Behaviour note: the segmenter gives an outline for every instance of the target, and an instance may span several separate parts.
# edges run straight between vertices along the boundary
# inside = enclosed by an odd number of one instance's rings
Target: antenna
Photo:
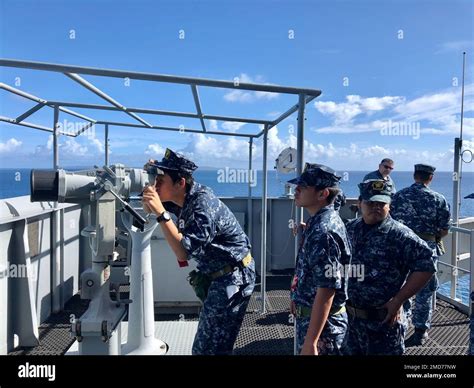
[[[462,89],[461,108],[460,128],[460,137],[461,145],[462,147],[463,127],[463,123],[464,103],[464,95],[465,75],[465,66],[466,52],[463,52],[463,62]]]

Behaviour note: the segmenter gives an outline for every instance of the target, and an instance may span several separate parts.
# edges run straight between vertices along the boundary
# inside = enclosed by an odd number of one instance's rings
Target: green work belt
[[[214,272],[210,274],[209,275],[212,280],[214,280],[226,274],[234,271],[235,267],[236,266],[226,265],[221,270]],[[241,261],[238,264],[242,266],[242,267],[246,267],[251,263],[252,259],[252,257],[250,253],[248,253],[246,257]]]
[[[305,306],[301,305],[296,305],[296,317],[299,318],[307,318],[311,317],[312,307]],[[331,309],[329,315],[336,315],[344,313],[346,310],[345,306],[340,307],[332,308]]]
[[[368,320],[379,321],[383,321],[387,314],[387,308],[375,308],[365,309],[357,308],[346,303],[347,313],[353,317]]]
[[[188,280],[194,291],[196,295],[200,300],[204,302],[207,297],[208,291],[210,287],[212,281],[228,273],[233,272],[235,268],[239,266],[243,268],[248,266],[252,261],[252,257],[249,252],[246,257],[242,260],[235,266],[227,265],[220,270],[209,274],[205,274],[199,271],[194,270],[189,273]]]

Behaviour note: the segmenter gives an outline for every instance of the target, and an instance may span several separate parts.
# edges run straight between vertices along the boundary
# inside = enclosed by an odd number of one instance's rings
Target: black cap
[[[298,177],[288,181],[288,183],[303,186],[309,186],[326,188],[327,187],[337,187],[341,177],[337,176],[334,170],[327,166],[322,165],[318,164],[314,164],[306,163],[303,173]]]
[[[432,174],[434,174],[434,172],[436,169],[436,168],[430,165],[422,164],[416,164],[414,167],[414,171],[417,172],[426,172]]]
[[[155,162],[153,165],[166,172],[166,170],[171,171],[177,171],[189,174],[191,175],[197,167],[193,162],[187,159],[182,155],[175,152],[168,148],[167,148],[164,156],[161,162]]]
[[[391,196],[393,192],[393,186],[390,182],[380,179],[371,179],[363,182],[358,185],[360,191],[360,195],[363,200],[368,201],[378,202],[391,203]]]

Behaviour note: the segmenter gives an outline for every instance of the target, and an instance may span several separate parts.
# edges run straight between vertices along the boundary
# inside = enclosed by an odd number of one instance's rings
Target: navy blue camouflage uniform
[[[321,209],[307,220],[306,227],[303,233],[303,242],[299,250],[296,262],[296,267],[291,289],[291,298],[297,307],[296,326],[296,342],[297,354],[300,354],[310,323],[310,316],[318,288],[328,288],[335,289],[335,294],[329,315],[317,343],[318,355],[336,355],[341,354],[341,349],[346,332],[348,319],[345,310],[347,279],[345,270],[350,264],[350,248],[344,224],[332,204]],[[340,179],[328,167],[319,165],[324,169],[307,169],[300,178],[293,179],[290,183],[320,187],[334,187]],[[306,311],[305,315],[299,312]]]
[[[349,328],[344,347],[344,353],[354,355],[401,355],[405,352],[404,340],[407,324],[403,313],[393,326],[382,324],[387,312],[382,306],[395,296],[403,286],[409,273],[417,271],[435,273],[431,250],[426,243],[407,227],[388,216],[382,221],[373,225],[367,225],[361,217],[348,223],[347,230],[352,249],[352,266],[362,266],[364,274],[363,281],[357,278],[350,277],[348,283],[348,296],[347,307],[349,314]],[[387,182],[380,180],[369,180],[359,185],[363,200],[390,203],[390,186]],[[370,317],[359,316],[359,311],[372,312]],[[351,307],[357,309],[357,314],[351,313]],[[384,195],[388,200],[381,199]]]
[[[200,314],[197,332],[193,344],[192,353],[199,355],[208,355],[231,354],[239,331],[252,293],[255,285],[255,265],[253,259],[248,266],[242,265],[242,260],[250,254],[251,245],[248,239],[234,215],[226,205],[219,200],[209,188],[198,183],[194,183],[186,195],[182,210],[178,218],[178,229],[182,236],[181,243],[188,255],[188,259],[194,259],[197,263],[198,270],[209,275],[230,267],[231,271],[216,278],[212,282],[209,289]],[[177,159],[170,164],[194,170],[196,165],[181,156],[172,152],[169,157]],[[165,170],[163,164],[157,163],[156,166]]]
[[[385,179],[378,169],[365,175],[363,181],[372,180],[384,180],[390,184],[391,184],[392,188],[392,194],[396,193],[396,189],[395,184],[393,180],[389,174]]]
[[[450,225],[450,213],[449,206],[444,196],[434,191],[423,183],[415,183],[409,187],[403,189],[393,196],[390,213],[393,218],[407,226],[427,242],[433,253],[433,258],[436,265],[439,256],[443,254],[438,244],[434,241],[435,237],[440,231],[448,229]],[[427,330],[431,328],[432,308],[432,301],[433,293],[438,289],[438,280],[435,274],[429,282],[422,290],[418,292],[415,298],[415,308],[413,313],[412,322],[415,328]],[[436,168],[428,165],[418,164],[415,167],[415,172],[422,171],[433,174]],[[411,316],[411,304],[409,300],[405,307],[408,316]]]

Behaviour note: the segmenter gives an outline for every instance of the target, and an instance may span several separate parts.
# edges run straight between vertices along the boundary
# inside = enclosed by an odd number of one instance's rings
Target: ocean
[[[230,171],[217,170],[197,170],[194,175],[195,180],[213,189],[216,194],[221,197],[231,197],[248,196],[248,180],[244,170]],[[30,169],[0,169],[0,199],[29,195],[30,191]],[[464,197],[474,192],[474,172],[463,173],[461,184],[461,202],[460,217],[474,216],[474,199],[464,199]],[[294,174],[280,174],[271,169],[268,173],[268,197],[280,197],[284,195],[285,189],[285,182],[295,176]],[[434,190],[443,194],[452,208],[452,195],[453,189],[452,172],[437,172],[431,186]],[[357,171],[339,172],[342,177],[341,186],[348,198],[358,197],[357,183],[361,181],[367,172]],[[413,181],[412,172],[396,171],[391,174],[398,190],[411,185]],[[458,293],[464,303],[468,304],[469,294],[469,276],[463,276],[459,278]],[[260,197],[262,193],[262,172],[258,171],[255,179],[250,179],[252,186],[252,197]],[[445,283],[439,288],[443,294],[449,295],[449,284]],[[79,168],[69,169],[78,171]]]
[[[248,196],[248,183],[246,170],[229,171],[221,170],[198,170],[194,174],[195,180],[213,189],[216,194],[221,197]],[[0,199],[8,198],[30,194],[30,169],[0,169]],[[474,172],[463,173],[461,184],[461,200],[460,217],[474,216],[474,199],[462,199],[466,196],[474,192]],[[357,183],[361,182],[367,172],[357,171],[339,172],[342,177],[341,186],[347,197],[352,198],[358,197]],[[280,174],[271,169],[268,173],[268,197],[279,197],[284,195],[286,181],[294,177],[294,174]],[[452,208],[453,181],[451,172],[438,172],[435,176],[431,187],[445,196]],[[413,184],[412,172],[404,171],[395,171],[391,175],[398,190]],[[257,197],[262,196],[262,172],[258,171],[255,179],[249,179],[252,183],[252,196]],[[75,168],[70,171],[79,169]]]

